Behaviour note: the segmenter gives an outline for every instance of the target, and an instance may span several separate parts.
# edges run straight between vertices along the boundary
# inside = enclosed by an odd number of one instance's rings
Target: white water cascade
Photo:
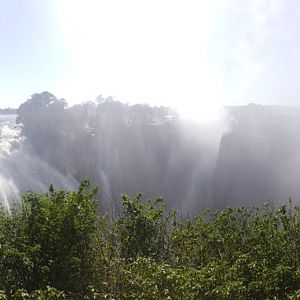
[[[68,177],[64,176],[57,170],[44,161],[37,157],[30,145],[26,144],[26,141],[22,135],[22,125],[16,124],[16,115],[0,115],[0,203],[8,210],[10,209],[12,204],[18,202],[22,194],[29,190],[33,190],[36,192],[46,192],[51,183],[60,188],[74,189],[77,185],[76,180],[70,176]]]

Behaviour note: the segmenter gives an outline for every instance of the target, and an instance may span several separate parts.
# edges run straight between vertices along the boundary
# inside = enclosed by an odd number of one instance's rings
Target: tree
[[[96,241],[101,236],[96,234],[97,230],[97,206],[93,198],[98,189],[91,188],[89,181],[82,181],[78,191],[58,191],[51,187],[50,192],[44,194],[28,193],[22,198],[23,204],[21,210],[16,210],[13,214],[1,217],[1,229],[6,228],[6,232],[10,232],[10,238],[4,237],[5,243],[1,243],[1,251],[0,255],[1,265],[1,273],[7,277],[5,285],[15,290],[24,289],[29,292],[40,289],[45,289],[49,286],[72,293],[76,299],[76,294],[87,292],[88,285],[93,283],[94,274],[93,265],[95,258],[94,254]],[[0,289],[6,289],[0,282]]]

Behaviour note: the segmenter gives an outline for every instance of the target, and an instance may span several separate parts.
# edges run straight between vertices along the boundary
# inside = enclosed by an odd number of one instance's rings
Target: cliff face
[[[17,125],[2,124],[0,135],[0,155],[5,154],[0,162],[0,173],[6,186],[9,179],[15,186],[11,190],[25,191],[29,189],[45,192],[51,183],[63,188],[73,188],[84,178],[91,178],[95,184],[101,187],[101,199],[103,206],[110,207],[123,191],[132,194],[143,192],[146,198],[155,195],[165,195],[168,207],[178,208],[181,212],[193,215],[204,208],[222,208],[229,205],[254,205],[271,199],[275,202],[286,199],[291,195],[296,202],[300,197],[300,112],[299,108],[271,107],[252,105],[227,108],[228,112],[224,120],[212,123],[204,124],[180,118],[171,108],[142,105],[129,105],[108,99],[99,98],[96,102],[89,102],[69,108],[64,99],[59,99],[47,92],[39,94],[35,94],[18,109]],[[17,131],[17,145],[12,134]],[[11,147],[19,149],[12,155]]]
[[[213,189],[215,203],[222,203],[222,206],[238,204],[236,205],[272,200],[276,201],[281,200],[285,200],[289,195],[296,199],[300,199],[300,189],[299,185],[300,179],[300,117],[299,110],[277,107],[265,107],[257,105],[250,105],[246,107],[240,107],[230,108],[229,112],[231,116],[232,127],[231,131],[223,136],[220,143],[219,154],[214,172]]]

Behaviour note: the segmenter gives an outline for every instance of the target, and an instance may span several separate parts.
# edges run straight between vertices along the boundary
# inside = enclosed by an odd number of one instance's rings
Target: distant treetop
[[[17,114],[17,109],[10,108],[6,108],[2,109],[0,107],[0,114]]]

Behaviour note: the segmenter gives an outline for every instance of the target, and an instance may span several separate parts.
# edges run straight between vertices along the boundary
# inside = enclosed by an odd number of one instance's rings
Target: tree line
[[[284,205],[277,207],[269,203],[253,208],[237,207],[214,211],[207,210],[192,218],[184,218],[176,211],[166,211],[163,198],[144,200],[141,194],[132,197],[123,193],[120,202],[120,208],[108,213],[103,211],[98,201],[93,199],[98,190],[86,180],[81,182],[77,191],[58,190],[51,185],[47,193],[41,194],[29,192],[22,197],[22,202],[14,207],[10,213],[2,209],[0,213],[0,299],[300,299],[300,207],[293,205],[291,201]]]

